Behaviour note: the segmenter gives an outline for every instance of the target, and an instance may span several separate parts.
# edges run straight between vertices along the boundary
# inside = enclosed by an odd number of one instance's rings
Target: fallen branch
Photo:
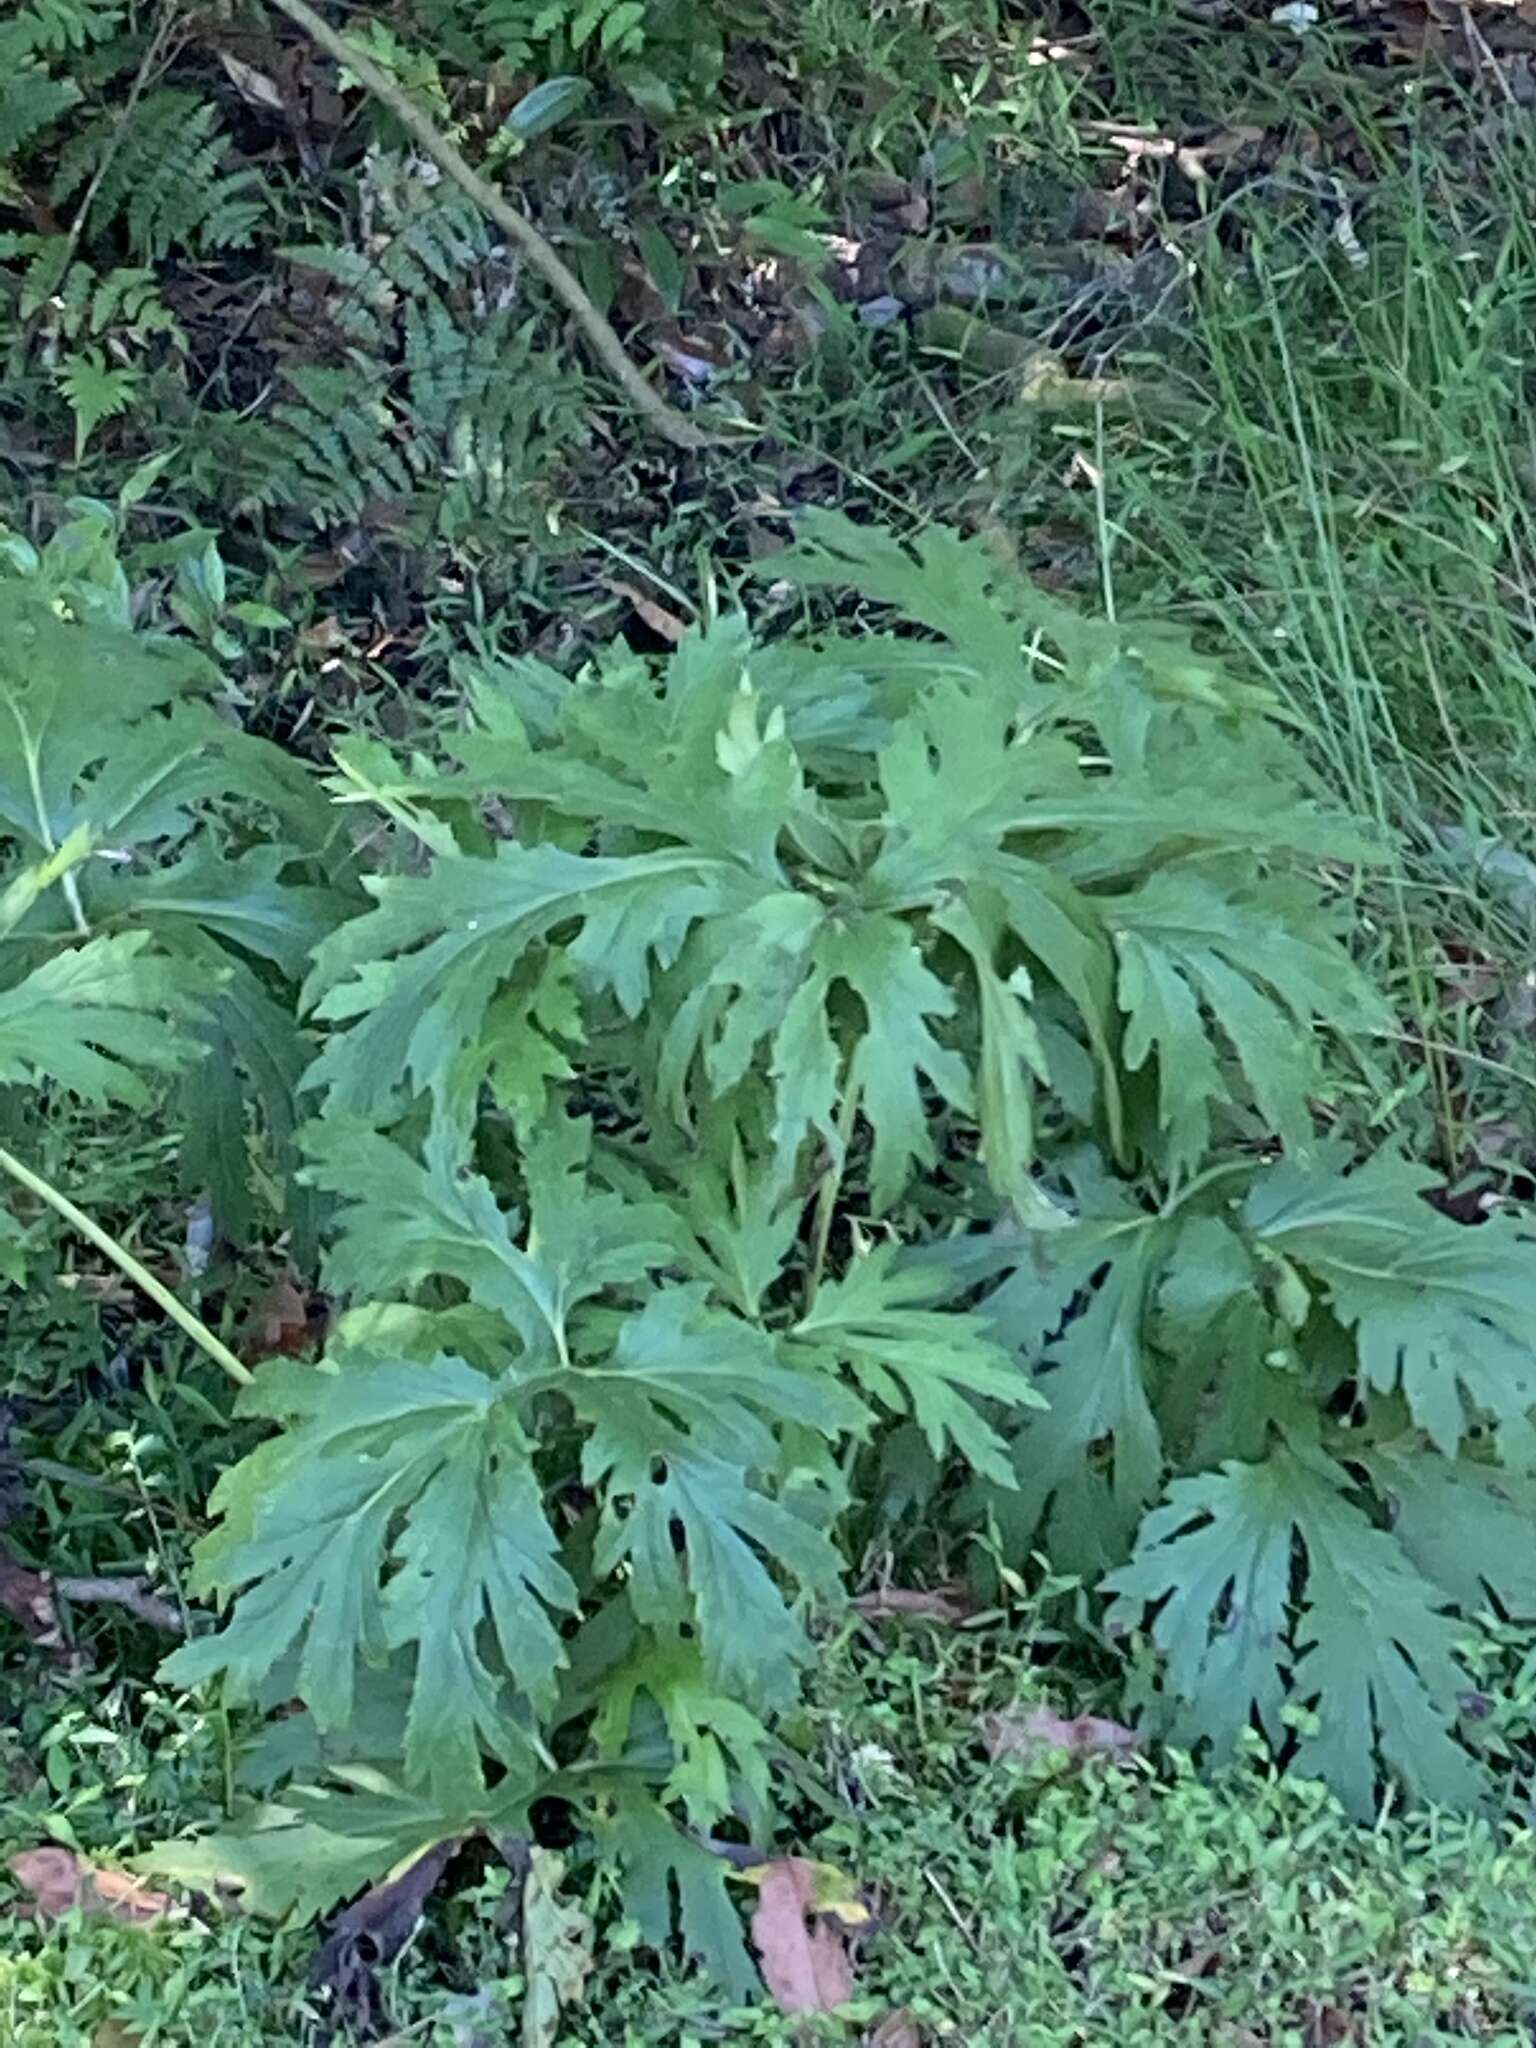
[[[693,449],[711,445],[713,438],[666,401],[646,379],[573,272],[534,224],[480,175],[393,78],[324,21],[307,0],[268,0],[357,78],[369,92],[389,110],[423,150],[511,240],[572,313],[602,363],[654,428],[676,446]]]
[[[53,1593],[73,1604],[116,1604],[145,1623],[166,1632],[180,1635],[186,1632],[184,1618],[170,1603],[149,1591],[147,1582],[140,1577],[85,1576],[79,1577],[50,1577]]]

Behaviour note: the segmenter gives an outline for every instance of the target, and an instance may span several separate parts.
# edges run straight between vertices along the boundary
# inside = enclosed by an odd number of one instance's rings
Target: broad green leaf
[[[1166,1662],[1167,1683],[1181,1706],[1174,1737],[1190,1746],[1209,1742],[1214,1763],[1228,1760],[1254,1712],[1273,1741],[1280,1739],[1285,1695],[1283,1664],[1288,1639],[1295,1540],[1295,1492],[1291,1460],[1280,1454],[1255,1463],[1234,1463],[1171,1483],[1165,1503],[1144,1516],[1133,1561],[1106,1575],[1102,1587],[1117,1597],[1106,1618],[1110,1629],[1140,1627],[1146,1607],[1159,1603],[1150,1631]]]
[[[661,1716],[673,1761],[660,1796],[681,1803],[691,1825],[707,1832],[725,1815],[749,1802],[756,1814],[766,1815],[770,1786],[768,1764],[770,1737],[762,1721],[736,1699],[712,1686],[695,1642],[675,1635],[645,1638],[630,1656],[606,1672],[593,1731],[600,1755],[622,1763],[648,1703]]]
[[[555,128],[580,106],[590,95],[591,87],[588,80],[574,76],[547,78],[519,99],[505,119],[504,129],[523,144]]]
[[[264,1369],[241,1402],[246,1411],[289,1423],[285,1436],[226,1475],[213,1498],[226,1523],[199,1547],[198,1588],[235,1596],[229,1619],[218,1634],[187,1644],[165,1663],[165,1677],[185,1685],[222,1677],[232,1699],[249,1698],[290,1647],[300,1647],[296,1686],[322,1731],[346,1727],[354,1708],[356,1663],[408,1645],[417,1653],[404,1756],[409,1781],[451,1795],[478,1781],[480,1752],[515,1758],[522,1745],[506,1701],[511,1688],[547,1707],[563,1653],[553,1614],[575,1605],[575,1588],[560,1563],[510,1389],[459,1360],[366,1362],[353,1355],[336,1371],[296,1373],[283,1364]],[[496,1646],[490,1662],[482,1623]]]
[[[9,988],[0,988],[0,1082],[38,1086],[52,1080],[85,1100],[99,1103],[114,1100],[143,1108],[149,1099],[137,1069],[166,1070],[185,1062],[194,1048],[175,1018],[186,1016],[200,990],[183,965],[149,953],[150,934],[139,932],[91,939],[54,955]]]
[[[620,1866],[622,1904],[648,1946],[664,1952],[678,1927],[686,1957],[701,1963],[737,2005],[753,2003],[761,1996],[761,1979],[747,1952],[739,1915],[726,1887],[727,1863],[680,1830],[648,1797],[632,1788],[620,1787],[609,1815],[598,1821],[598,1846]]]
[[[141,873],[115,874],[96,894],[103,915],[151,925],[174,943],[178,928],[184,925],[272,964],[295,983],[304,978],[312,952],[352,907],[340,892],[281,879],[292,856],[280,845],[256,847],[230,861],[206,845],[199,845],[170,866]]]
[[[253,969],[210,945],[205,949],[219,961],[220,982],[211,999],[203,1002],[193,1030],[208,1050],[182,1070],[177,1092],[182,1133],[182,1173],[187,1186],[208,1191],[219,1234],[237,1246],[246,1241],[255,1215],[249,1117],[254,1106],[270,1149],[266,1156],[282,1178],[283,1216],[292,1235],[296,1259],[306,1265],[314,1258],[318,1201],[298,1180],[299,1091],[313,1045],[294,1017],[292,1006],[270,995]]]
[[[1373,1483],[1393,1505],[1392,1533],[1417,1568],[1471,1616],[1484,1609],[1490,1588],[1507,1614],[1523,1621],[1536,1616],[1536,1477],[1465,1459],[1448,1459],[1409,1438],[1369,1450],[1361,1460]]]
[[[727,863],[683,849],[621,858],[573,855],[555,847],[502,844],[493,861],[443,855],[428,875],[370,880],[376,909],[341,926],[319,949],[308,990],[319,1018],[351,1027],[334,1035],[309,1076],[335,1109],[370,1115],[388,1113],[403,1078],[441,1100],[451,1088],[462,1099],[464,1047],[479,1040],[494,995],[529,947],[565,927],[577,931],[567,955],[585,983],[612,993],[630,1016],[644,1005],[654,962],[673,959],[696,918],[739,901],[744,877]]]
[[[782,1348],[787,1357],[807,1354],[851,1373],[866,1394],[889,1413],[909,1414],[937,1459],[954,1448],[978,1475],[1008,1487],[1015,1482],[1006,1444],[975,1402],[995,1401],[1009,1420],[1020,1409],[1045,1406],[1026,1365],[995,1343],[985,1319],[975,1313],[934,1307],[934,1282],[923,1270],[897,1265],[895,1247],[879,1246],[857,1258],[840,1279],[822,1282],[813,1305],[790,1330]]]
[[[1456,1223],[1422,1198],[1437,1176],[1384,1153],[1345,1174],[1335,1152],[1313,1168],[1282,1160],[1255,1181],[1245,1203],[1244,1218],[1258,1245],[1312,1276],[1337,1320],[1353,1334],[1363,1387],[1384,1395],[1400,1389],[1416,1422],[1443,1454],[1450,1457],[1478,1418],[1513,1422],[1536,1408],[1536,1263],[1522,1223],[1511,1211],[1496,1211],[1476,1227]]]
[[[337,1293],[382,1298],[407,1294],[431,1278],[454,1279],[468,1289],[474,1304],[502,1315],[528,1354],[527,1370],[568,1359],[570,1318],[577,1305],[610,1287],[637,1282],[669,1256],[666,1219],[589,1184],[584,1171],[588,1133],[576,1119],[556,1119],[537,1132],[523,1161],[531,1201],[528,1222],[501,1208],[487,1180],[469,1169],[462,1144],[446,1124],[430,1131],[419,1163],[404,1147],[353,1118],[327,1117],[308,1127],[304,1137],[314,1182],[346,1202],[327,1264],[327,1277]]]
[[[1311,1713],[1298,1746],[1296,1768],[1326,1778],[1352,1810],[1366,1817],[1375,1809],[1376,1753],[1416,1796],[1457,1805],[1477,1804],[1482,1794],[1476,1772],[1451,1732],[1467,1677],[1456,1657],[1462,1627],[1443,1611],[1447,1596],[1421,1578],[1394,1537],[1376,1527],[1350,1499],[1349,1474],[1313,1448],[1281,1443],[1259,1464],[1235,1464],[1170,1485],[1166,1504],[1146,1517],[1133,1561],[1104,1580],[1117,1597],[1110,1623],[1135,1626],[1149,1603],[1158,1603],[1151,1634],[1166,1658],[1169,1686],[1183,1705],[1189,1734],[1228,1752],[1255,1709],[1274,1735],[1287,1698]],[[1299,1609],[1291,1618],[1293,1572],[1304,1572]]]
[[[842,516],[817,510],[802,521],[796,546],[757,565],[759,574],[786,575],[798,584],[860,591],[941,635],[974,677],[989,681],[1012,700],[1021,719],[1039,712],[1055,694],[1038,680],[1023,653],[1024,633],[1015,602],[1024,602],[1028,588],[1023,579],[1002,566],[983,548],[942,527],[925,527],[911,549],[883,529],[860,526]]]
[[[973,1093],[966,1063],[955,1050],[940,1043],[927,1022],[953,1015],[955,998],[924,964],[918,948],[896,920],[870,917],[843,929],[827,947],[827,967],[860,998],[865,1024],[849,1062],[848,1085],[856,1091],[862,1115],[872,1128],[871,1198],[877,1212],[894,1202],[914,1166],[930,1165],[936,1153],[923,1098],[924,1080],[957,1109],[969,1109]]]
[[[1133,1072],[1156,1060],[1159,1117],[1170,1171],[1186,1174],[1201,1165],[1212,1141],[1211,1105],[1252,1100],[1269,1128],[1293,1150],[1306,1147],[1313,1131],[1313,1101],[1326,1093],[1316,1029],[1324,1023],[1338,1030],[1364,1032],[1386,1022],[1384,1009],[1367,991],[1342,945],[1337,942],[1316,891],[1273,882],[1240,892],[1189,869],[1162,868],[1107,908],[1119,963],[1118,1001],[1127,1014],[1123,1059]],[[1228,1046],[1248,1087],[1243,1094],[1224,1076],[1220,1054]]]
[[[1150,1398],[1158,1367],[1148,1345],[1148,1315],[1153,1287],[1168,1247],[1170,1226],[1133,1210],[1119,1219],[1084,1218],[1062,1229],[1023,1234],[1023,1254],[1013,1274],[982,1303],[997,1339],[1013,1348],[1026,1368],[1034,1368],[1047,1411],[1018,1430],[1011,1448],[1017,1491],[995,1502],[994,1511],[1013,1542],[1022,1549],[1044,1523],[1054,1555],[1069,1569],[1092,1569],[1120,1561],[1138,1517],[1162,1485],[1164,1458],[1161,1430]]]
[[[292,1786],[277,1801],[247,1809],[233,1827],[194,1837],[163,1842],[131,1861],[137,1871],[215,1895],[224,1887],[237,1890],[243,1910],[272,1919],[302,1923],[320,1916],[444,1842],[483,1833],[492,1843],[522,1830],[537,1784],[518,1774],[509,1775],[488,1798],[473,1784],[461,1783],[440,1800],[412,1793],[369,1771],[365,1785]]]
[[[17,581],[0,581],[0,822],[33,847],[50,852],[80,821],[76,792],[89,770],[99,770],[137,721],[211,685],[212,672],[202,656],[190,647],[149,642],[112,627],[60,619],[52,606]]]
[[[776,891],[723,925],[680,963],[698,976],[694,989],[679,1005],[657,1049],[663,1097],[680,1102],[694,1053],[702,1048],[703,1069],[714,1091],[727,1092],[749,1072],[762,1039],[770,1040],[769,1073],[775,1087],[774,1139],[781,1172],[788,1173],[802,1144],[814,1131],[839,1159],[845,1142],[836,1112],[841,1089],[853,1090],[872,1132],[871,1195],[877,1210],[892,1203],[914,1165],[934,1158],[925,1085],[962,1110],[969,1107],[973,1088],[965,1061],[937,1038],[928,1020],[946,1021],[956,1009],[953,993],[929,970],[906,924],[885,915],[833,918],[806,896]]]
[[[699,1287],[675,1287],[653,1297],[623,1324],[609,1356],[571,1369],[558,1385],[589,1432],[582,1455],[582,1477],[604,1500],[593,1561],[602,1574],[624,1567],[635,1615],[649,1627],[694,1625],[713,1681],[751,1700],[782,1699],[794,1664],[808,1653],[803,1625],[787,1604],[773,1574],[778,1567],[811,1591],[830,1593],[839,1585],[840,1557],[821,1530],[763,1488],[780,1464],[776,1432],[792,1425],[831,1437],[864,1427],[865,1408],[814,1360],[797,1369],[781,1360],[765,1332],[705,1307]],[[679,1570],[677,1540],[683,1543],[688,1569]]]
[[[89,620],[66,620],[24,580],[0,581],[0,822],[37,856],[49,854],[78,828],[87,827],[97,845],[120,849],[185,834],[195,805],[239,796],[268,806],[307,837],[323,809],[304,771],[275,748],[227,723],[204,701],[218,678],[203,656],[189,646]]]
[[[455,742],[464,787],[509,801],[540,801],[564,817],[670,841],[746,868],[768,886],[781,880],[779,836],[807,802],[786,712],[756,689],[743,620],[730,618],[688,633],[658,680],[649,667],[628,653],[558,690],[532,664],[514,664],[483,678],[473,697],[481,728]]]

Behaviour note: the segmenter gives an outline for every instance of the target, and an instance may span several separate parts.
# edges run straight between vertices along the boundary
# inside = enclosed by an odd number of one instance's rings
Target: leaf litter
[[[989,1759],[995,1762],[1014,1755],[1030,1761],[1059,1752],[1076,1761],[1092,1756],[1126,1758],[1140,1752],[1144,1742],[1140,1732],[1113,1720],[1089,1714],[1065,1718],[1045,1705],[1026,1710],[983,1715],[978,1727]]]
[[[760,1896],[750,1924],[753,1943],[759,1955],[764,1983],[781,2010],[788,2014],[834,2011],[852,1998],[854,1986],[852,1960],[836,1912],[824,1904],[818,1871],[824,1868],[805,1858],[791,1857],[774,1860],[754,1874]]]

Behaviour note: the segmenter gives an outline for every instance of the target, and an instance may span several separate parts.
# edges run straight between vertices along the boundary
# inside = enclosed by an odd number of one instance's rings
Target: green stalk
[[[250,1384],[253,1376],[232,1351],[131,1253],[63,1193],[4,1148],[0,1146],[0,1170],[54,1210],[67,1223],[108,1257],[135,1285],[160,1307],[231,1380],[242,1386]]]
[[[825,1171],[818,1193],[812,1233],[812,1261],[808,1272],[803,1315],[810,1315],[824,1271],[832,1228],[859,1105],[860,1089],[850,1082],[843,1097],[836,1124],[838,1152]]]

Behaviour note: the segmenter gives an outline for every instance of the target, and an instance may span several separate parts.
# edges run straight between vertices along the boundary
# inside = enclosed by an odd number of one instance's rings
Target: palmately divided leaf
[[[540,1127],[522,1160],[531,1202],[526,1228],[517,1213],[501,1209],[487,1180],[469,1169],[460,1139],[445,1123],[430,1130],[419,1162],[401,1145],[358,1120],[333,1115],[311,1125],[304,1136],[314,1182],[347,1201],[326,1271],[336,1292],[377,1299],[400,1297],[433,1277],[459,1281],[479,1307],[500,1313],[528,1355],[528,1369],[566,1359],[572,1310],[609,1287],[636,1282],[669,1258],[668,1218],[590,1185],[585,1174],[588,1129],[576,1119],[556,1119]]]
[[[165,1665],[166,1678],[189,1685],[223,1674],[233,1698],[250,1697],[291,1647],[300,1646],[297,1686],[321,1730],[345,1728],[352,1716],[357,1664],[406,1646],[417,1653],[405,1752],[409,1777],[455,1794],[477,1779],[481,1751],[507,1758],[521,1746],[506,1701],[507,1687],[548,1706],[563,1652],[552,1614],[574,1606],[575,1596],[533,1474],[529,1447],[505,1387],[460,1360],[366,1362],[353,1355],[336,1371],[297,1373],[283,1362],[264,1369],[241,1403],[249,1411],[290,1422],[286,1434],[226,1475],[214,1498],[226,1521],[199,1549],[198,1588],[236,1597],[228,1620],[217,1634],[183,1646]],[[495,1639],[498,1660],[487,1663],[482,1623]]]
[[[866,1410],[814,1361],[797,1370],[779,1359],[766,1333],[703,1306],[703,1289],[680,1286],[656,1295],[622,1326],[610,1356],[566,1373],[559,1386],[590,1430],[582,1455],[582,1476],[605,1500],[593,1560],[600,1574],[626,1568],[630,1601],[640,1621],[659,1628],[695,1625],[712,1681],[755,1701],[781,1700],[808,1647],[803,1624],[787,1603],[773,1574],[779,1569],[808,1590],[830,1595],[840,1584],[840,1556],[821,1529],[763,1489],[781,1462],[775,1433],[792,1424],[834,1437],[865,1426]],[[688,1568],[679,1570],[679,1536]]]
[[[189,1012],[198,989],[184,965],[149,953],[149,934],[140,932],[95,938],[53,955],[14,985],[0,989],[0,1082],[37,1086],[52,1080],[87,1101],[146,1105],[148,1097],[137,1069],[168,1070],[187,1060],[196,1048],[175,1020]]]
[[[770,1789],[768,1763],[770,1739],[763,1722],[737,1699],[723,1694],[710,1682],[696,1644],[675,1634],[646,1638],[630,1656],[606,1672],[593,1732],[599,1754],[622,1763],[632,1738],[645,1739],[640,1725],[648,1702],[659,1713],[672,1751],[672,1766],[660,1795],[681,1803],[692,1826],[707,1831],[724,1815],[749,1805],[754,1816],[766,1814]]]
[[[188,1184],[207,1191],[219,1235],[234,1243],[244,1242],[254,1217],[247,1133],[247,1097],[258,1105],[276,1168],[285,1179],[284,1215],[298,1261],[307,1262],[315,1255],[316,1200],[297,1180],[300,1082],[314,1050],[291,1009],[267,992],[255,970],[209,945],[219,960],[221,980],[210,998],[202,1001],[194,1029],[207,1050],[181,1072],[177,1093],[183,1131],[182,1170]]]
[[[1346,1175],[1333,1155],[1313,1168],[1282,1160],[1255,1182],[1245,1204],[1244,1217],[1257,1242],[1315,1277],[1338,1321],[1353,1333],[1363,1386],[1384,1395],[1401,1388],[1415,1421],[1444,1455],[1453,1455],[1474,1417],[1514,1421],[1536,1409],[1536,1250],[1514,1213],[1497,1210],[1476,1227],[1457,1223],[1422,1199],[1436,1175],[1383,1153]]]
[[[479,1795],[478,1779],[458,1784],[442,1800],[409,1792],[369,1773],[369,1787],[294,1785],[279,1800],[244,1811],[234,1826],[192,1838],[163,1842],[131,1862],[136,1870],[215,1895],[227,1887],[237,1890],[242,1910],[272,1919],[303,1922],[325,1913],[441,1843],[482,1833],[494,1842],[521,1831],[538,1784],[515,1774],[503,1779],[492,1796]]]
[[[853,991],[864,1007],[865,1027],[850,1061],[848,1085],[857,1090],[861,1110],[872,1129],[871,1198],[877,1212],[893,1203],[915,1166],[930,1165],[936,1155],[921,1085],[925,1079],[954,1108],[967,1111],[971,1102],[971,1083],[966,1063],[956,1051],[939,1043],[926,1020],[947,1018],[955,1008],[954,997],[926,966],[907,932],[893,919],[866,917],[841,933],[829,951],[829,969]]]
[[[1167,1503],[1146,1517],[1133,1562],[1106,1577],[1105,1586],[1118,1596],[1110,1621],[1135,1627],[1147,1603],[1161,1603],[1151,1625],[1192,1736],[1228,1752],[1255,1708],[1273,1734],[1286,1696],[1311,1709],[1315,1725],[1302,1734],[1296,1767],[1327,1780],[1352,1810],[1367,1816],[1375,1809],[1376,1753],[1416,1796],[1457,1805],[1477,1804],[1482,1792],[1472,1763],[1450,1733],[1468,1677],[1456,1658],[1462,1627],[1444,1611],[1445,1594],[1419,1576],[1398,1542],[1352,1504],[1348,1474],[1313,1448],[1282,1443],[1259,1463],[1229,1465],[1170,1485]]]
[[[623,1904],[647,1944],[663,1951],[678,1926],[687,1958],[699,1960],[734,2001],[745,2006],[761,1996],[761,1980],[742,1939],[740,1916],[726,1888],[727,1863],[679,1829],[651,1800],[634,1787],[618,1785],[611,1812],[599,1822],[598,1844],[620,1867]]]
[[[1133,1561],[1107,1575],[1102,1586],[1117,1597],[1106,1618],[1110,1627],[1139,1628],[1146,1607],[1162,1602],[1151,1625],[1152,1638],[1165,1658],[1169,1688],[1181,1703],[1175,1736],[1190,1746],[1207,1741],[1216,1763],[1229,1758],[1253,1711],[1272,1738],[1279,1737],[1285,1697],[1283,1666],[1288,1641],[1295,1544],[1295,1504],[1290,1461],[1278,1456],[1254,1463],[1237,1463],[1171,1483],[1166,1502],[1143,1518]]]
[[[872,1132],[871,1196],[876,1209],[890,1205],[916,1164],[931,1163],[934,1156],[925,1085],[959,1109],[969,1108],[972,1090],[967,1063],[929,1027],[954,1015],[956,998],[929,969],[904,922],[880,915],[831,916],[808,896],[776,891],[723,925],[680,963],[698,976],[693,992],[680,1004],[658,1047],[659,1081],[674,1104],[684,1096],[689,1064],[698,1049],[713,1089],[728,1091],[750,1070],[762,1039],[768,1038],[776,1112],[774,1134],[781,1171],[789,1173],[802,1142],[814,1132],[839,1159],[844,1145],[835,1112],[843,1089],[853,1089]]]
[[[895,1247],[881,1245],[857,1258],[841,1278],[821,1283],[814,1303],[783,1340],[786,1356],[810,1355],[851,1373],[868,1396],[890,1413],[909,1414],[937,1459],[955,1449],[975,1473],[1006,1487],[1015,1483],[1007,1445],[975,1401],[995,1401],[1009,1418],[1020,1409],[1046,1406],[1025,1365],[995,1342],[981,1315],[935,1307],[933,1278],[921,1269],[897,1265]]]
[[[304,771],[272,745],[225,723],[204,700],[218,681],[217,673],[195,648],[97,621],[61,619],[47,598],[22,580],[0,579],[0,824],[35,853],[47,853],[83,824],[98,844],[119,848],[184,836],[196,804],[238,796],[266,805],[304,835],[324,810]]]
[[[271,964],[295,984],[304,977],[313,951],[352,906],[340,892],[281,879],[291,857],[284,846],[256,846],[233,861],[200,843],[171,865],[141,873],[113,873],[98,893],[104,915],[151,925],[173,945],[183,929],[205,934]]]
[[[1305,1148],[1313,1132],[1313,1100],[1325,1092],[1315,1026],[1324,1020],[1335,1029],[1364,1032],[1386,1021],[1382,1007],[1366,990],[1345,949],[1333,937],[1317,892],[1286,881],[1267,881],[1238,892],[1188,868],[1161,868],[1114,902],[1107,912],[1119,962],[1118,998],[1126,1017],[1124,1061],[1133,1072],[1155,1061],[1168,1171],[1186,1173],[1196,1168],[1211,1146],[1211,1105],[1241,1099],[1223,1073],[1218,1047],[1229,1046],[1267,1128],[1293,1149]]]
[[[80,823],[79,787],[88,772],[106,763],[137,721],[210,687],[215,675],[203,656],[187,644],[151,643],[108,625],[62,620],[47,599],[16,579],[0,581],[0,823],[31,847],[47,852]]]
[[[769,885],[782,878],[777,846],[782,829],[806,802],[797,753],[782,708],[765,699],[754,685],[745,621],[735,616],[686,635],[658,681],[647,664],[626,653],[577,684],[539,690],[534,705],[521,690],[514,705],[487,679],[472,693],[480,727],[453,744],[464,771],[463,786],[508,800],[541,802],[561,816],[624,829],[644,838],[684,841],[696,850],[745,867]]]
[[[1172,1230],[1157,1219],[1132,1211],[1119,1218],[1084,1217],[1062,1229],[1021,1233],[1022,1255],[1012,1274],[982,1304],[996,1337],[1038,1372],[1037,1386],[1047,1408],[1017,1431],[1011,1448],[1016,1490],[994,1502],[993,1513],[1022,1550],[1044,1522],[1054,1553],[1070,1569],[1098,1568],[1121,1561],[1138,1517],[1162,1485],[1164,1458],[1161,1431],[1149,1397],[1158,1369],[1148,1346],[1147,1311]]]
[[[318,951],[308,991],[320,1019],[351,1025],[333,1037],[309,1077],[336,1109],[369,1116],[389,1113],[403,1079],[440,1100],[463,1101],[463,1048],[480,1040],[493,997],[528,949],[567,925],[576,932],[567,949],[570,961],[594,990],[611,992],[628,1015],[636,1014],[646,999],[654,962],[670,963],[698,917],[737,906],[745,884],[744,870],[685,849],[616,858],[573,854],[556,847],[501,844],[493,861],[441,855],[429,874],[370,881],[377,908],[341,927]]]
[[[1376,1446],[1361,1459],[1379,1493],[1393,1504],[1393,1534],[1415,1566],[1472,1616],[1485,1607],[1490,1589],[1508,1616],[1526,1621],[1536,1616],[1536,1476],[1466,1459],[1448,1459],[1411,1438]]]

